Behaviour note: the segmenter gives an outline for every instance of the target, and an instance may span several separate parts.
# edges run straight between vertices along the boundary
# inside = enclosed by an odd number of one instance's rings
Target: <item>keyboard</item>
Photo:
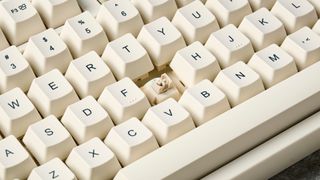
[[[255,179],[268,179],[312,153],[320,149],[320,71],[320,4],[317,0],[106,0],[0,0],[0,179],[6,180],[17,179],[40,180],[57,179],[134,180],[167,179],[179,180],[192,179],[242,180]]]

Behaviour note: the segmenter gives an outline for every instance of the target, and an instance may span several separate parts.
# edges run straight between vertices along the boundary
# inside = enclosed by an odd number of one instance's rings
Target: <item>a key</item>
[[[248,0],[250,4],[252,9],[255,11],[263,7],[264,7],[270,10],[273,6],[276,1],[277,0]]]
[[[150,129],[158,141],[160,146],[162,146],[191,130],[195,127],[194,123],[188,111],[187,111],[179,104],[173,99],[171,98],[157,105],[150,108],[149,109],[146,114],[142,120],[142,122],[146,127]]]
[[[5,180],[6,179],[26,179],[32,169],[36,167],[36,165],[32,158],[17,139],[12,135],[10,135],[0,141],[0,178]]]
[[[101,55],[105,47],[108,42],[108,39],[100,24],[99,24],[89,12],[86,11],[81,14],[73,17],[67,20],[61,32],[60,36],[65,42],[68,46],[74,58],[80,57],[80,56],[85,54],[93,50],[97,52],[97,54]]]
[[[42,164],[56,157],[57,157],[63,160],[67,158],[68,155],[72,148],[76,146],[76,144],[69,133],[54,115],[50,115],[40,121],[30,125],[25,135],[22,140],[25,145],[38,162]]]
[[[199,126],[203,124],[209,120],[213,118],[230,109],[230,106],[228,101],[226,95],[211,82],[206,79],[193,86],[185,90],[180,99],[179,102],[190,114],[196,125]]]
[[[80,98],[83,98],[89,95],[93,96],[94,98],[98,98],[101,93],[106,86],[116,82],[116,81],[111,71],[107,65],[103,61],[95,51],[92,51],[72,61],[69,66],[66,72],[65,77],[75,89]]]
[[[28,42],[23,54],[28,61],[32,67],[36,75],[39,76],[44,74],[56,68],[60,70],[64,74],[69,64],[73,59],[71,54],[67,46],[53,29],[49,29],[45,31],[31,37]]]
[[[46,29],[38,13],[28,0],[5,0],[0,3],[0,26],[4,32],[10,44],[15,45],[19,45],[27,41],[29,37],[42,31]]]
[[[135,38],[132,34],[128,33],[113,41],[108,44],[102,56],[102,58],[111,69],[117,79],[121,79],[125,77],[129,77],[130,79],[135,80],[148,77],[149,72],[153,70],[154,67],[147,52],[144,48]]]
[[[286,29],[288,34],[290,34],[296,31],[305,26],[311,27],[315,24],[318,19],[316,10],[314,8],[307,0],[277,0],[271,11],[278,19],[282,21]]]
[[[217,58],[222,68],[225,68],[239,61],[248,62],[248,61],[252,55],[253,55],[254,51],[253,47],[249,39],[234,26],[235,25],[230,24],[219,30],[211,34],[205,45]]]
[[[73,172],[58,158],[55,158],[33,169],[28,178],[28,180],[75,180],[77,179]]]
[[[110,179],[114,178],[115,174],[119,171],[121,167],[115,155],[100,139],[96,137],[74,148],[69,155],[66,161],[66,163],[71,170],[76,174],[79,179],[88,179],[101,180]]]
[[[255,50],[257,51],[262,49],[272,44],[275,44],[280,45],[285,38],[286,36],[286,31],[282,22],[275,17],[272,13],[265,8],[262,8],[249,15],[245,16],[245,17],[239,26],[239,30],[246,36],[248,37],[253,45]]]
[[[167,17],[170,21],[172,19],[174,15],[177,10],[177,6],[175,0],[132,0],[132,2],[138,10],[140,13],[145,23],[148,23],[153,21],[163,16]]]
[[[107,111],[114,123],[117,124],[127,120],[132,117],[136,117],[141,119],[150,106],[148,100],[144,94],[137,86],[132,80],[126,77],[121,80],[106,87],[99,98],[98,101]]]
[[[105,138],[110,129],[114,126],[108,114],[95,99],[91,96],[87,96],[87,97],[75,103],[70,105],[66,110],[61,120],[62,123],[71,134],[78,144],[84,143],[94,137],[97,137],[101,139]]]
[[[316,10],[318,14],[319,17],[320,14],[320,5],[318,1],[316,0],[308,0],[314,7]]]
[[[4,50],[0,51],[0,91],[3,93],[13,88],[17,87],[21,88],[24,92],[28,91],[32,81],[35,77],[35,76],[30,66],[27,61],[22,55],[16,46],[12,46]]]
[[[215,16],[203,5],[203,3],[198,0],[196,0],[178,10],[172,20],[172,22],[183,35],[185,40],[188,44],[190,44],[195,41],[200,41],[201,43],[205,43],[211,33],[219,29],[219,26]]]
[[[250,5],[248,1],[249,0],[210,0],[206,2],[205,6],[216,16],[218,21],[221,27],[222,26],[223,27],[229,24],[234,24],[232,25],[238,26],[241,22],[244,17],[252,12]]]
[[[179,79],[187,87],[191,87],[199,82],[204,79],[210,79],[212,82],[220,70],[219,64],[215,56],[210,53],[200,42],[195,42],[190,45],[178,51],[177,52],[170,64],[171,69],[173,70]]]
[[[100,23],[110,39],[113,40],[127,33],[131,33],[136,37],[138,34],[140,30],[143,25],[143,21],[138,11],[131,2],[130,0],[109,0],[102,5],[98,13],[96,18],[99,23]]]
[[[159,70],[164,68],[172,59],[176,51],[186,46],[185,42],[181,34],[174,26],[166,17],[162,17],[148,24],[143,26],[137,38],[140,43],[145,47],[152,60],[155,67]]]
[[[104,141],[107,146],[117,155],[118,159],[123,166],[127,166],[132,162],[157,149],[159,146],[156,140],[151,131],[144,126],[137,118],[132,118],[112,128],[107,136]]]
[[[244,63],[241,61],[229,67],[224,69],[219,73],[213,83],[224,92],[227,96],[231,106],[233,107],[260,93],[260,92],[264,91],[264,86],[262,81],[260,77],[256,72],[251,69]]]
[[[273,44],[255,53],[250,60],[248,64],[250,67],[258,73],[263,81],[266,88],[268,88],[280,82],[294,74],[297,73],[297,68],[295,64],[294,58],[287,53],[281,48],[277,45]]]
[[[195,0],[175,0],[178,6],[178,8],[180,8],[194,1]]]
[[[29,125],[41,119],[41,118],[37,110],[31,102],[20,88],[15,88],[1,95],[0,96],[0,127],[1,131],[5,136],[12,135],[16,137],[20,137],[24,135]]]
[[[319,19],[313,27],[312,30],[318,34],[319,36],[320,34],[320,21]]]
[[[305,68],[318,61],[319,61],[320,51],[320,36],[313,32],[309,27],[305,27],[289,35],[282,44],[281,47],[282,48],[290,54],[294,59],[299,70],[301,70]]]
[[[52,28],[56,28],[64,24],[64,23],[67,19],[72,17],[81,13],[81,11],[76,0],[32,0],[32,4],[37,10],[41,16],[46,26]]]
[[[1,29],[0,30],[0,51],[7,48],[8,46],[9,48],[9,43],[8,43],[6,38]]]
[[[75,102],[79,99],[73,88],[70,84],[61,73],[61,72],[55,69],[33,80],[27,95],[36,107],[42,116],[45,117],[51,114],[55,115],[58,118],[62,116],[67,106]]]

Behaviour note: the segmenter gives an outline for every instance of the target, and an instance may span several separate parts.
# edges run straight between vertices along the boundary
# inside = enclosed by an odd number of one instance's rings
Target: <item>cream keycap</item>
[[[308,0],[314,7],[318,14],[319,17],[320,14],[320,5],[318,0]]]
[[[97,52],[97,54],[101,55],[105,47],[108,42],[108,39],[100,24],[99,24],[89,12],[86,11],[81,14],[68,19],[62,29],[60,36],[65,42],[68,46],[74,58],[80,57],[80,56],[85,54],[93,50]]]
[[[56,28],[64,24],[64,23],[67,19],[72,17],[81,13],[81,11],[76,0],[32,0],[32,4],[37,10],[38,11],[47,27],[54,28]]]
[[[32,81],[35,77],[35,76],[30,66],[27,61],[22,55],[16,46],[10,46],[4,50],[0,51],[0,91],[3,93],[13,88],[17,87],[21,88],[24,92],[28,91]]]
[[[248,1],[249,0],[226,0],[210,0],[206,2],[205,6],[216,16],[218,21],[221,27],[222,26],[223,27],[229,24],[234,24],[232,25],[238,26],[241,22],[244,17],[252,12],[250,5]]]
[[[284,50],[288,52],[292,57],[294,57],[296,64],[299,70],[301,70],[305,68],[318,61],[319,61],[320,51],[320,36],[313,32],[309,27],[305,27],[289,35],[285,40],[281,46]]]
[[[114,126],[108,114],[92,96],[88,96],[75,103],[70,105],[66,110],[61,120],[62,123],[72,136],[78,144],[84,143],[94,137],[97,137],[101,139],[105,138],[110,129]]]
[[[99,138],[96,137],[74,148],[69,155],[66,161],[66,163],[70,169],[74,172],[79,179],[98,180],[112,179],[121,168],[121,167],[115,155]]]
[[[248,64],[252,69],[258,73],[263,81],[266,88],[268,88],[280,82],[294,74],[297,73],[297,68],[295,64],[294,58],[287,53],[281,48],[277,45],[273,44],[259,51],[253,55]]]
[[[264,7],[270,10],[273,6],[276,1],[277,0],[248,0],[250,4],[252,9],[255,11],[263,7]]]
[[[6,38],[1,29],[0,30],[0,51],[7,48],[8,46],[9,48],[9,44]]]
[[[138,11],[135,7],[131,2],[130,0],[110,0],[102,4],[96,18],[99,23],[100,23],[110,39],[113,40],[127,33],[131,33],[135,36],[137,36],[140,30],[143,25],[143,21]]]
[[[86,54],[74,60],[70,63],[65,75],[66,78],[75,89],[80,98],[83,98],[89,95],[93,96],[94,98],[98,98],[101,93],[106,86],[116,82],[116,81],[111,71],[107,65],[103,61],[95,51],[91,51]]]
[[[195,41],[200,41],[201,43],[205,43],[211,33],[219,29],[219,26],[217,21],[215,17],[203,4],[203,3],[198,0],[196,0],[178,10],[172,20],[172,22],[182,34],[187,44],[190,44]]]
[[[217,58],[222,68],[225,68],[239,61],[247,62],[254,53],[254,50],[252,45],[249,39],[242,33],[232,24],[230,24],[215,32],[211,34],[205,45]]]
[[[76,146],[76,144],[69,133],[54,115],[50,115],[40,121],[30,125],[25,135],[22,140],[25,145],[30,152],[37,161],[41,164],[45,163],[54,158],[57,157],[63,160],[67,158],[68,155],[72,148]]]
[[[26,150],[16,138],[15,136],[11,135],[0,141],[0,178],[5,180],[6,179],[26,179],[32,169],[36,167],[36,165],[32,158]]]
[[[40,32],[45,30],[45,27],[38,13],[28,0],[5,0],[0,2],[0,26],[4,32],[10,44],[15,45],[19,45],[27,41],[29,37]]]
[[[311,3],[310,3],[306,0],[277,0],[271,11],[278,19],[282,21],[286,29],[288,34],[290,34],[296,31],[305,26],[311,27],[315,24],[318,19],[316,10],[314,8]]]
[[[33,169],[28,178],[28,180],[70,180],[74,180],[78,179],[76,177],[70,169],[58,158],[55,158]]]
[[[174,26],[166,17],[162,17],[148,24],[143,26],[137,38],[140,43],[145,47],[152,60],[154,65],[158,70],[164,68],[172,59],[176,51],[186,46],[185,42],[181,34]]]
[[[150,108],[149,109],[146,114],[142,120],[142,122],[147,128],[151,130],[161,146],[162,146],[173,140],[178,137],[195,128],[195,126],[190,114],[179,104],[173,99],[171,98],[158,104]]]
[[[180,99],[179,102],[190,114],[196,125],[199,126],[203,124],[213,118],[230,109],[230,106],[227,99],[226,95],[211,82],[206,79],[191,87],[185,90]]]
[[[241,61],[229,67],[222,70],[218,75],[214,81],[214,84],[224,92],[227,96],[232,107],[233,107],[260,93],[260,92],[264,91],[264,86],[262,81],[260,77],[256,72],[249,68],[250,67]]]
[[[72,56],[67,46],[53,29],[49,29],[38,34],[31,37],[28,42],[23,54],[30,64],[35,72],[36,75],[39,76],[44,74],[56,68],[63,73],[65,73],[69,63],[73,60]]]
[[[28,127],[35,122],[42,119],[37,110],[31,102],[20,88],[15,88],[1,95],[0,96],[0,127],[2,134],[6,136],[13,135],[18,138],[24,135]]]
[[[124,35],[109,43],[103,53],[102,58],[110,68],[114,74],[117,79],[121,79],[125,77],[129,77],[130,79],[135,80],[143,78],[148,77],[149,72],[153,70],[154,67],[147,52],[144,48],[135,38],[132,34],[129,33]]]
[[[150,106],[149,102],[145,95],[137,86],[132,80],[126,77],[117,82],[110,85],[105,88],[98,100],[99,103],[106,109],[114,123],[118,124],[132,117],[142,118]]]
[[[67,106],[79,100],[79,98],[70,84],[61,73],[61,72],[56,69],[51,71],[33,80],[33,81],[27,95],[36,107],[42,116],[45,117],[51,114],[55,115],[58,118],[62,116]]]
[[[153,151],[159,147],[157,141],[150,130],[145,127],[137,118],[132,118],[112,128],[107,136],[104,141],[107,146],[115,153],[118,159],[123,166],[126,166],[136,160]]]
[[[177,51],[177,52],[170,64],[171,69],[173,70],[179,79],[187,87],[191,87],[199,82],[204,79],[208,79],[212,82],[216,76],[221,69],[217,60],[214,55],[211,54],[201,43],[197,41],[186,47]]]
[[[319,19],[313,27],[312,30],[318,34],[319,36],[320,34],[320,21]]]
[[[140,13],[145,23],[148,23],[153,21],[163,16],[167,17],[170,21],[172,19],[174,15],[177,10],[177,6],[175,0],[132,0],[132,2],[138,10]]]
[[[255,50],[257,51],[262,49],[272,44],[275,44],[280,45],[286,36],[286,32],[284,26],[281,21],[276,18],[272,13],[265,8],[262,8],[249,15],[245,16],[245,17],[239,26],[239,30],[246,36],[248,37],[253,45]]]

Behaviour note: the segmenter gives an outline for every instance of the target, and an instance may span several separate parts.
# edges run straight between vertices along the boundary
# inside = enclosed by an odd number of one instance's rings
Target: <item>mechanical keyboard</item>
[[[222,180],[234,179],[241,180],[268,179],[310,154],[320,149],[320,82],[317,78],[320,74],[320,2],[316,0],[99,0],[0,0],[0,179],[7,180],[14,179],[43,180],[52,179],[139,180],[164,179],[183,180],[187,179]]]

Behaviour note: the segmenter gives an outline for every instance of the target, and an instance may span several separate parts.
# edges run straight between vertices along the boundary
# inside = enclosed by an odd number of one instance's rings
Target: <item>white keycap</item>
[[[56,157],[57,157],[63,160],[67,158],[68,155],[72,148],[76,146],[74,141],[69,133],[59,121],[55,116],[51,115],[40,121],[30,125],[25,135],[22,140],[25,145],[38,162],[42,164]]]
[[[146,127],[150,129],[158,141],[161,146],[162,146],[173,140],[178,137],[195,128],[193,121],[190,114],[179,104],[173,99],[171,98],[157,105],[150,108],[149,109],[143,119],[142,122]]]
[[[177,6],[175,0],[132,0],[132,2],[138,10],[140,13],[145,23],[148,23],[153,21],[163,16],[167,17],[170,21],[172,19],[174,15],[177,10]]]
[[[102,58],[110,68],[114,74],[117,79],[121,79],[125,77],[128,77],[134,80],[148,76],[148,73],[154,69],[154,67],[147,52],[144,48],[135,38],[131,33],[129,33],[124,35],[109,43],[103,53]]]
[[[131,79],[127,78],[123,78],[123,79],[106,87],[99,98],[98,101],[107,111],[114,123],[118,124],[132,117],[142,118],[145,113],[150,106],[149,102],[144,94],[135,84]]]
[[[314,7],[318,14],[319,17],[320,14],[320,5],[318,0],[308,0]]]
[[[61,117],[68,105],[72,104],[79,99],[77,95],[71,85],[57,69],[51,71],[33,80],[33,81],[27,95],[36,107],[42,116],[45,117],[52,114],[58,117]]]
[[[273,14],[265,8],[262,8],[245,17],[239,26],[239,30],[245,35],[249,38],[254,47],[256,51],[264,48],[274,43],[280,45],[286,36],[286,32],[284,26],[281,21],[276,18]]]
[[[250,67],[258,73],[263,81],[266,88],[268,88],[278,83],[296,73],[297,73],[297,67],[296,67],[294,59],[281,48],[277,45],[273,44],[264,49],[259,51],[253,55],[248,64]]]
[[[194,85],[204,79],[209,79],[210,81],[214,80],[214,79],[220,70],[220,67],[216,58],[199,42],[195,42],[190,45],[178,51],[177,52],[170,64],[171,69],[174,71],[178,78],[182,81],[185,86],[189,87]]]
[[[78,179],[76,177],[70,169],[58,158],[55,158],[33,169],[29,177],[28,176],[28,180],[70,180],[74,180]]]
[[[185,42],[181,34],[174,26],[166,17],[162,17],[158,19],[142,27],[142,28],[137,38],[140,43],[145,47],[152,60],[154,65],[157,69],[161,69],[169,63],[173,57],[176,51],[186,46]]]
[[[35,77],[35,76],[30,66],[27,61],[22,55],[15,45],[10,47],[4,50],[0,51],[0,91],[3,93],[13,88],[17,87],[21,88],[24,92],[28,91],[32,81]]]
[[[252,12],[250,5],[248,1],[248,0],[220,0],[208,0],[205,5],[209,9],[217,18],[219,23],[222,27],[227,25],[229,24],[233,24],[237,27],[241,22],[244,17]]]
[[[41,118],[38,112],[30,101],[20,88],[15,88],[1,95],[0,96],[0,128],[2,133],[6,136],[11,135],[11,134],[17,137],[24,135],[29,125],[41,119]]]
[[[278,19],[282,21],[285,26],[286,29],[288,34],[290,34],[296,31],[305,26],[311,27],[315,24],[318,19],[317,14],[313,6],[306,0],[277,0],[271,11]]]
[[[99,24],[89,12],[86,11],[81,14],[67,20],[61,32],[60,36],[65,42],[68,46],[74,58],[80,57],[88,52],[93,50],[97,52],[97,54],[101,55],[105,47],[108,42],[108,39],[100,24]]]
[[[227,96],[229,100],[231,106],[233,107],[260,93],[260,92],[264,91],[264,86],[262,81],[260,77],[256,72],[251,69],[245,63],[241,62],[236,63],[228,68],[224,69],[219,73],[213,83],[222,90]]]
[[[179,101],[179,105],[180,104],[190,113],[192,118],[197,126],[199,126],[211,119],[226,111],[230,109],[230,106],[227,99],[226,95],[220,90],[211,82],[208,80],[203,80],[197,84],[187,89],[182,95]]]
[[[8,43],[6,38],[1,29],[0,30],[0,50],[7,49],[5,48],[9,47],[9,43]]]
[[[59,36],[53,29],[49,29],[45,31],[31,37],[28,42],[23,54],[30,64],[37,75],[39,76],[44,74],[55,68],[59,69],[64,74],[69,64],[72,60],[72,57],[70,52],[66,45]]]
[[[92,96],[89,96],[75,103],[70,105],[66,110],[61,120],[62,123],[71,134],[78,144],[84,143],[86,141],[94,137],[98,137],[101,139],[105,138],[110,129],[114,126],[108,114],[101,106]]]
[[[11,135],[0,141],[0,178],[4,180],[9,179],[26,179],[32,169],[36,167],[35,163],[29,154],[20,143],[13,135]]]
[[[93,96],[94,98],[98,98],[101,93],[106,86],[116,82],[116,81],[110,69],[97,54],[95,51],[92,51],[72,61],[69,66],[65,75],[66,78],[75,89],[80,98],[83,98],[89,95]]]
[[[211,33],[219,29],[219,26],[217,21],[215,17],[203,4],[203,3],[198,0],[196,0],[178,10],[172,20],[172,22],[183,35],[185,40],[188,44],[190,44],[195,41],[200,41],[201,43],[205,43]]]
[[[64,23],[67,19],[72,17],[81,13],[81,11],[76,0],[53,0],[55,1],[49,0],[32,0],[32,4],[37,10],[38,11],[47,27],[54,28],[56,28],[64,24]]]
[[[159,76],[161,77],[157,77],[150,80],[146,83],[145,84],[141,89],[144,93],[148,99],[151,105],[155,105],[160,103],[166,100],[167,99],[172,98],[176,100],[178,100],[180,98],[180,94],[173,81],[166,73],[162,74]]]
[[[66,161],[66,163],[71,170],[76,174],[79,179],[103,180],[108,179],[112,179],[121,168],[120,164],[112,151],[98,138],[94,138],[74,148],[71,152]]]
[[[320,35],[320,21],[319,19],[313,27],[312,30],[319,35]]]
[[[132,118],[112,128],[104,141],[107,145],[116,155],[121,164],[125,166],[151,152],[158,148],[159,146],[156,140],[151,131],[144,126],[137,118]]]
[[[102,5],[96,17],[98,22],[100,23],[110,39],[113,40],[127,33],[131,33],[135,36],[137,36],[140,30],[143,25],[143,21],[138,11],[130,1],[131,0],[109,0]]]
[[[0,3],[0,26],[4,32],[10,44],[15,45],[19,45],[27,41],[30,36],[46,29],[38,13],[28,0],[5,0]]]
[[[264,7],[270,10],[273,6],[276,1],[277,0],[248,0],[250,4],[252,9],[255,11],[263,7]]]
[[[223,68],[227,67],[237,62],[237,61],[241,61],[248,62],[248,61],[252,55],[253,55],[254,51],[253,47],[249,39],[238,30],[234,25],[230,24],[219,30],[211,34],[205,45],[217,58],[218,59],[221,66]]]
[[[294,59],[299,70],[301,70],[305,68],[318,61],[319,61],[320,53],[320,36],[318,35],[309,28],[305,27],[288,36],[287,37],[281,46],[284,50],[288,52]]]

